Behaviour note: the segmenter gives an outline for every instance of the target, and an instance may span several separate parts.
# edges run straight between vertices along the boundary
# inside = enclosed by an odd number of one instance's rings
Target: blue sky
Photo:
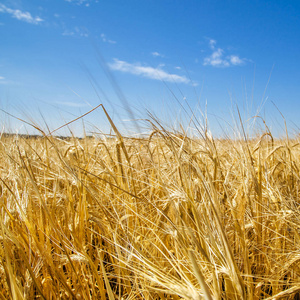
[[[130,118],[146,118],[148,109],[164,122],[172,125],[181,122],[187,127],[188,116],[183,112],[190,107],[198,118],[206,110],[212,132],[218,135],[233,123],[234,108],[237,104],[245,121],[259,113],[276,134],[283,131],[284,122],[275,105],[285,117],[291,134],[300,127],[299,108],[300,86],[300,1],[244,1],[210,0],[206,1],[136,0],[29,0],[0,0],[0,108],[27,121],[33,120],[45,129],[45,124],[52,130],[86,112],[101,103],[121,128],[134,131]],[[87,131],[99,130],[109,131],[109,125],[102,111],[98,109],[85,118]],[[21,123],[1,112],[1,126],[14,132],[33,131]],[[77,122],[70,127],[78,135],[82,130],[82,122]]]

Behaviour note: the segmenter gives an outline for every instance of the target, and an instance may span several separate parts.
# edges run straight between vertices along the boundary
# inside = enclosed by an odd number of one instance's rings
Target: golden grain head
[[[201,138],[190,138],[185,134],[181,135],[162,129],[153,128],[153,132],[148,138],[138,139],[123,138],[118,131],[116,139],[101,140],[94,138],[62,140],[47,137],[36,139],[26,139],[14,136],[1,138],[0,165],[0,299],[217,299],[292,299],[300,293],[299,251],[300,247],[300,196],[299,192],[300,148],[298,140],[277,140],[268,134],[251,140],[214,139],[203,134]]]

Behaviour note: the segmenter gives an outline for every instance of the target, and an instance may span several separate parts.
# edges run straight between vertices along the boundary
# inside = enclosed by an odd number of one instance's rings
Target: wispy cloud
[[[205,58],[203,64],[206,65],[216,66],[223,67],[229,67],[230,65],[230,63],[225,59],[223,59],[223,53],[224,51],[220,48],[216,49],[218,50],[213,51],[213,52],[210,56]]]
[[[211,49],[214,50],[215,49],[216,41],[217,40],[210,39],[209,44]]]
[[[164,55],[159,53],[160,52],[152,52],[152,54],[151,52],[152,56],[157,57],[164,57]]]
[[[107,38],[105,34],[103,32],[100,36],[102,40],[102,41],[106,43],[106,42],[112,44],[116,44],[116,41],[115,41],[108,39]]]
[[[83,5],[83,4],[87,7],[89,7],[91,2],[99,3],[98,2],[100,1],[96,0],[92,1],[93,0],[65,0],[66,2],[73,3],[77,5]]]
[[[33,17],[29,12],[18,10],[20,9],[12,9],[2,4],[0,4],[0,12],[9,14],[14,18],[28,23],[35,24],[35,25],[40,23],[44,20],[39,17]]]
[[[245,59],[241,59],[238,55],[233,55],[225,56],[224,58],[224,50],[220,48],[216,48],[216,40],[210,39],[209,42],[209,47],[211,48],[212,52],[209,56],[204,58],[203,65],[209,65],[215,67],[226,67],[242,65],[245,63]]]
[[[73,30],[71,30],[65,29],[62,34],[64,36],[82,37],[88,37],[89,35],[86,29],[80,28],[76,26]]]
[[[231,55],[230,57],[230,61],[232,65],[240,65],[244,63],[244,60],[235,55]]]
[[[156,80],[160,80],[169,82],[178,83],[193,84],[189,79],[184,76],[182,76],[175,74],[171,74],[167,72],[160,67],[155,68],[148,66],[144,66],[139,63],[133,64],[123,61],[114,58],[114,62],[109,64],[109,67],[113,70],[119,71],[125,73],[129,73],[135,75],[144,77]]]
[[[70,30],[65,29],[62,34],[64,36],[74,36],[75,34],[75,32]]]
[[[0,77],[0,85],[8,85],[14,83],[11,81],[6,79],[5,77],[1,76]]]

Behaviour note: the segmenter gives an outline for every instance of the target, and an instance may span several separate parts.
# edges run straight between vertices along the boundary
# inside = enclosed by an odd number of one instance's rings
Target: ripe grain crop
[[[0,136],[0,299],[264,299],[299,299],[300,291],[300,207],[299,190],[300,146],[298,139],[275,139],[269,131],[251,139],[244,137],[237,139],[214,139],[204,131],[197,137],[189,137],[184,131],[179,134],[152,121],[151,134],[143,138],[124,138],[114,127],[116,138],[98,138],[94,137],[61,139],[51,135],[40,137]]]

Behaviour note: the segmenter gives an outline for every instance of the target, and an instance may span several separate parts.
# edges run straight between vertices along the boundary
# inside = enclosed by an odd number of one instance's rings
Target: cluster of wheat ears
[[[298,299],[300,292],[300,210],[299,188],[300,145],[297,139],[274,139],[268,130],[256,138],[248,139],[243,135],[238,139],[214,139],[204,131],[196,137],[166,129],[160,122],[151,121],[151,135],[143,138],[124,138],[110,120],[116,138],[61,139],[51,135],[35,138],[1,135],[0,143],[0,299],[254,299]]]

